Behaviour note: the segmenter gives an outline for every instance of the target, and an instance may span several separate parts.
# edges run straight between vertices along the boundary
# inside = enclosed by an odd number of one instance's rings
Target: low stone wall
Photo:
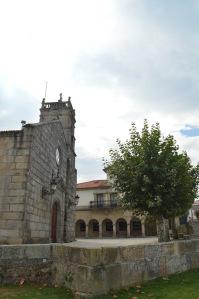
[[[0,246],[0,283],[18,283],[22,277],[27,281],[32,282],[49,284],[50,285],[54,283],[53,263],[52,248],[49,244],[46,245],[4,245]]]
[[[110,289],[117,289],[134,285],[157,277],[166,276],[173,273],[180,272],[199,267],[199,240],[189,240],[158,244],[139,245],[122,247],[82,248],[76,247],[69,244],[26,245],[12,246],[0,246],[0,278],[2,282],[15,282],[19,281],[21,277],[28,281],[60,285],[64,284],[75,292],[79,296],[88,296],[92,297],[95,294],[107,293]]]

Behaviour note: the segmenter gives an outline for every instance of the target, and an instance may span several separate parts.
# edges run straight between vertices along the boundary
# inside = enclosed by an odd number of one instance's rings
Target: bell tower
[[[76,119],[75,121],[75,111],[72,106],[71,102],[71,98],[69,96],[67,101],[63,101],[62,97],[62,93],[60,93],[60,97],[58,101],[56,102],[45,102],[45,99],[42,100],[42,105],[40,111],[40,122],[46,122],[56,120],[60,120],[63,127],[64,132],[67,143],[74,151],[75,142],[74,131]]]

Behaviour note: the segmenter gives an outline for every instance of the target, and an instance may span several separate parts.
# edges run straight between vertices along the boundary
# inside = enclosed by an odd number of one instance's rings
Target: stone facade
[[[35,124],[24,124],[21,130],[13,131],[4,131],[0,132],[0,243],[5,244],[36,243],[61,242],[74,240],[75,235],[74,228],[74,210],[76,186],[75,154],[74,147],[75,140],[74,135],[75,113],[70,100],[63,102],[61,97],[58,102],[52,102],[46,103],[43,99],[40,116],[40,122]]]
[[[97,180],[93,181],[77,184],[77,193],[79,197],[79,201],[75,215],[76,238],[106,238],[129,237],[138,237],[153,236],[157,235],[156,221],[142,216],[138,216],[132,211],[125,211],[120,205],[117,193],[116,194],[108,180]]]

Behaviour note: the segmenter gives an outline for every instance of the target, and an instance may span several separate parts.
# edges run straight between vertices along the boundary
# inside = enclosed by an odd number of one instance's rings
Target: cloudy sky
[[[133,121],[140,130],[145,117],[152,123],[159,121],[164,134],[173,133],[181,149],[186,149],[195,164],[199,159],[199,19],[199,0],[193,0],[62,0],[12,0],[0,1],[0,130],[20,128],[20,122],[23,118],[28,122],[38,122],[40,104],[45,92],[45,82],[48,80],[47,101],[57,101],[61,91],[65,100],[71,95],[72,103],[76,111],[76,143],[78,178],[79,182],[95,179],[105,178],[102,168],[102,157],[107,157],[110,147],[114,147],[116,138],[124,140],[128,137],[128,131]]]

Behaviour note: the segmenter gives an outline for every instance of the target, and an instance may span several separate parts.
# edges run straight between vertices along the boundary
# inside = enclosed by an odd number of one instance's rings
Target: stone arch
[[[112,220],[111,220],[107,218],[103,220],[102,223],[102,237],[113,237],[113,224]]]
[[[91,238],[98,238],[99,236],[99,223],[96,219],[92,219],[89,221],[88,228],[88,236]]]
[[[76,238],[85,238],[86,236],[86,224],[84,220],[80,219],[76,221],[75,228],[75,234]]]
[[[130,222],[130,236],[135,237],[141,237],[142,235],[142,227],[141,220],[137,217],[133,217]]]
[[[155,218],[151,216],[147,216],[145,220],[145,235],[148,236],[156,236],[157,234],[157,227],[156,220]]]
[[[118,220],[117,218],[116,225],[116,236],[119,237],[127,237],[127,221],[123,218],[119,218]]]
[[[61,210],[60,205],[58,201],[54,201],[53,206],[52,204],[51,215],[51,241],[52,243],[61,242]]]

